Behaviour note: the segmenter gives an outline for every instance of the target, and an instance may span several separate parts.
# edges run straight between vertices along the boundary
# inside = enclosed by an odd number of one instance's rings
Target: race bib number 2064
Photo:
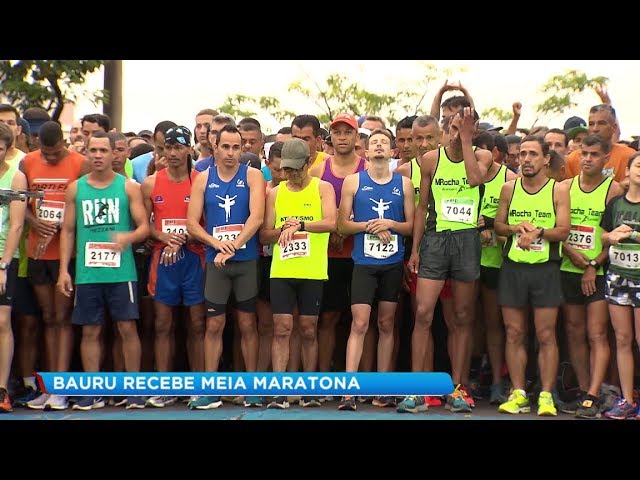
[[[64,216],[65,203],[61,201],[43,200],[38,208],[37,213],[39,220],[43,220],[51,222],[62,223]]]

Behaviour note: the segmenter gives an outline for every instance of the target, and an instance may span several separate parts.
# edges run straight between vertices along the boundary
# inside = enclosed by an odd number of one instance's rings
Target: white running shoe
[[[45,405],[49,399],[51,395],[46,393],[42,393],[41,395],[30,401],[26,404],[28,408],[39,410],[43,410],[45,407]]]

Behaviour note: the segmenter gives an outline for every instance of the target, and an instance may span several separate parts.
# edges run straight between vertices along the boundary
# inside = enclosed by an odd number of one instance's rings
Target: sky
[[[200,60],[124,60],[123,65],[123,131],[153,130],[159,121],[170,120],[193,129],[196,112],[205,108],[218,109],[228,95],[276,96],[286,109],[301,113],[317,114],[323,112],[312,100],[287,91],[291,82],[300,81],[309,86],[323,83],[329,74],[341,73],[370,92],[392,94],[401,89],[417,90],[426,72],[424,63],[437,67],[438,78],[428,84],[419,113],[428,113],[434,96],[445,80],[462,82],[472,96],[479,112],[492,107],[510,111],[513,102],[520,101],[523,106],[519,127],[531,127],[537,116],[536,107],[545,97],[539,89],[551,77],[573,69],[583,72],[590,78],[600,76],[609,77],[608,91],[619,118],[622,139],[630,139],[632,135],[640,135],[640,96],[636,94],[640,71],[640,60],[439,60],[434,61],[398,60]],[[578,105],[560,115],[540,118],[536,124],[562,128],[565,120],[574,115],[587,120],[589,107],[601,102],[593,90],[573,96]],[[274,133],[282,126],[269,116],[257,114],[266,134]],[[77,117],[96,111],[96,107],[84,99],[77,104]],[[102,74],[94,74],[87,83],[87,88],[102,88]]]

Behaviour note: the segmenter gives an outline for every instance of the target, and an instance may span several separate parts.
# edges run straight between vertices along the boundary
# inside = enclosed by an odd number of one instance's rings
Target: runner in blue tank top
[[[258,245],[257,232],[263,221],[265,204],[265,184],[261,171],[239,163],[243,140],[236,126],[226,125],[217,134],[213,153],[217,163],[194,179],[187,216],[187,226],[189,235],[206,245],[206,267],[205,294],[207,313],[204,353],[205,357],[205,372],[217,372],[222,351],[222,335],[225,323],[227,303],[232,289],[236,300],[236,309],[240,328],[242,351],[247,372],[256,371],[258,352],[258,337],[256,321],[256,298],[258,291],[257,273]],[[205,409],[218,408],[222,403],[219,397],[206,396],[192,400],[189,407],[193,409]],[[246,397],[245,406],[262,406],[262,400],[257,397]],[[206,218],[206,231],[200,223],[203,213]]]
[[[404,273],[404,236],[411,235],[415,208],[413,187],[410,179],[389,171],[388,161],[391,156],[391,135],[387,130],[375,129],[370,136],[368,151],[370,166],[368,170],[347,176],[343,184],[341,201],[339,209],[339,227],[345,234],[354,235],[355,240],[352,255],[354,262],[351,287],[351,309],[353,319],[346,352],[346,371],[356,372],[360,363],[374,298],[378,300],[378,372],[386,372],[391,370],[395,313]],[[342,410],[356,410],[355,397],[348,396],[343,398],[338,408]],[[373,404],[380,406],[395,406],[395,398],[377,397]]]

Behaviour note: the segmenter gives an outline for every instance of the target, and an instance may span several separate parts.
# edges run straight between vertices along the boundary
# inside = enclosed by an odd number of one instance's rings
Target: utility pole
[[[104,89],[108,91],[109,99],[103,106],[103,113],[109,116],[111,120],[111,127],[120,132],[122,127],[122,60],[107,60],[104,64]]]

